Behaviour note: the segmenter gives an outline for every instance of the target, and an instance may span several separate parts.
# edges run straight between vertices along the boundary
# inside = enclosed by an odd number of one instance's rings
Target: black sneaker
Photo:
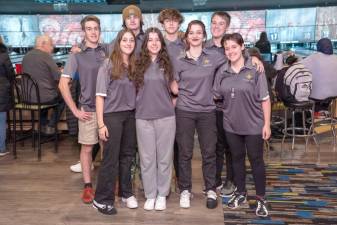
[[[235,185],[230,181],[226,181],[226,182],[223,186],[221,190],[220,195],[222,197],[230,197],[234,194],[237,189]]]
[[[112,215],[117,214],[117,210],[116,209],[113,205],[105,204],[101,204],[97,202],[94,199],[93,203],[93,207],[103,214],[110,215]]]
[[[216,208],[218,203],[217,199],[217,195],[216,192],[212,191],[214,190],[210,190],[208,191],[207,192],[207,196],[206,207],[210,209],[212,209]]]
[[[256,200],[257,202],[256,215],[260,217],[266,217],[268,216],[267,201],[265,200],[258,199]]]
[[[242,194],[238,193],[235,193],[230,199],[227,204],[228,207],[232,209],[236,209],[237,208],[243,204],[246,203],[246,199],[247,195],[246,193]]]

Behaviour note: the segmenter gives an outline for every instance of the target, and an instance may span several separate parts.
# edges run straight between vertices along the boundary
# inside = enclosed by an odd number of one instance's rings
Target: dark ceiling
[[[70,3],[66,5],[67,11],[56,11],[53,5],[54,4],[38,3],[34,0],[12,0],[10,1],[0,0],[0,14],[73,14],[104,13],[120,13],[124,7],[133,2],[136,2],[143,12],[157,12],[164,8],[176,8],[182,11],[203,11],[226,10],[230,11],[233,10],[243,10],[266,9],[284,8],[305,7],[328,6],[337,6],[337,0],[129,0],[108,0],[102,3]],[[75,0],[68,0],[68,2],[72,2]],[[57,0],[53,2],[63,2]],[[50,3],[54,1],[49,0]]]

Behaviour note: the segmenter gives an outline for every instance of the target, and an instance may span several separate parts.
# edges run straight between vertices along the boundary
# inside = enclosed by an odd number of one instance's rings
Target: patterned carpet
[[[249,224],[288,225],[316,224],[323,225],[337,224],[337,164],[331,165],[299,164],[270,164],[266,167],[267,175],[267,197],[269,204],[269,209],[270,216],[266,218],[258,218],[255,214],[255,207],[253,179],[249,172],[247,185],[248,193],[248,202],[238,209],[232,210],[226,207],[227,198],[223,198],[224,220],[226,225]]]

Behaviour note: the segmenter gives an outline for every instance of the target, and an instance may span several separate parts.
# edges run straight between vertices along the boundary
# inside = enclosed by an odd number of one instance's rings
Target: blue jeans
[[[41,126],[45,126],[47,125],[51,127],[55,127],[59,121],[63,111],[65,107],[65,103],[61,97],[59,98],[58,98],[54,101],[50,102],[50,104],[57,103],[58,103],[58,105],[57,107],[53,109],[53,112],[49,121],[48,123],[48,111],[47,109],[41,110],[40,120],[41,122]]]
[[[5,144],[6,138],[6,119],[7,115],[6,112],[0,112],[0,152],[5,152],[6,150],[6,142]]]

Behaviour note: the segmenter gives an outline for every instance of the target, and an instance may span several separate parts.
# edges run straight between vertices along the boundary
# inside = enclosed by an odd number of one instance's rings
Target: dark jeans
[[[93,146],[92,155],[92,161],[95,161],[97,155],[99,151],[100,147],[99,143],[98,143]]]
[[[119,183],[122,197],[127,198],[133,195],[132,191],[131,172],[131,166],[135,156],[136,148],[136,138],[135,115],[135,111],[126,111],[122,112],[119,112],[104,114],[104,122],[108,129],[109,135],[108,141],[104,143],[103,161],[98,175],[97,186],[94,200],[101,204],[114,204],[115,196],[115,192],[116,178],[119,177]]]
[[[232,154],[233,162],[233,168],[235,172],[234,177],[235,184],[237,185],[237,191],[241,193],[246,191],[246,169],[245,164],[246,150],[251,165],[256,191],[256,195],[261,196],[261,197],[265,196],[266,183],[265,166],[263,158],[263,140],[261,135],[240,135],[232,133],[226,131],[226,135],[229,146]]]
[[[41,112],[40,116],[41,126],[45,126],[47,125],[51,127],[55,127],[59,121],[63,111],[65,107],[65,103],[62,97],[60,96],[59,95],[56,99],[46,103],[41,103],[44,104],[59,104],[53,110],[53,112],[49,121],[48,123],[48,109],[42,109]]]
[[[216,155],[215,152],[217,131],[216,130],[216,120],[215,111],[211,112],[192,112],[176,109],[176,138],[179,150],[179,187],[180,191],[189,190],[190,192],[192,188],[191,177],[192,172],[191,165],[191,160],[193,156],[194,138],[195,130],[197,131],[202,157],[202,170],[206,191],[211,190],[215,190]]]
[[[216,186],[222,185],[222,181],[221,176],[223,168],[224,160],[224,155],[226,159],[226,181],[230,181],[233,182],[234,174],[233,176],[233,171],[232,158],[226,138],[225,133],[225,131],[223,127],[223,111],[220,110],[216,110],[216,120],[217,132],[216,153]]]

